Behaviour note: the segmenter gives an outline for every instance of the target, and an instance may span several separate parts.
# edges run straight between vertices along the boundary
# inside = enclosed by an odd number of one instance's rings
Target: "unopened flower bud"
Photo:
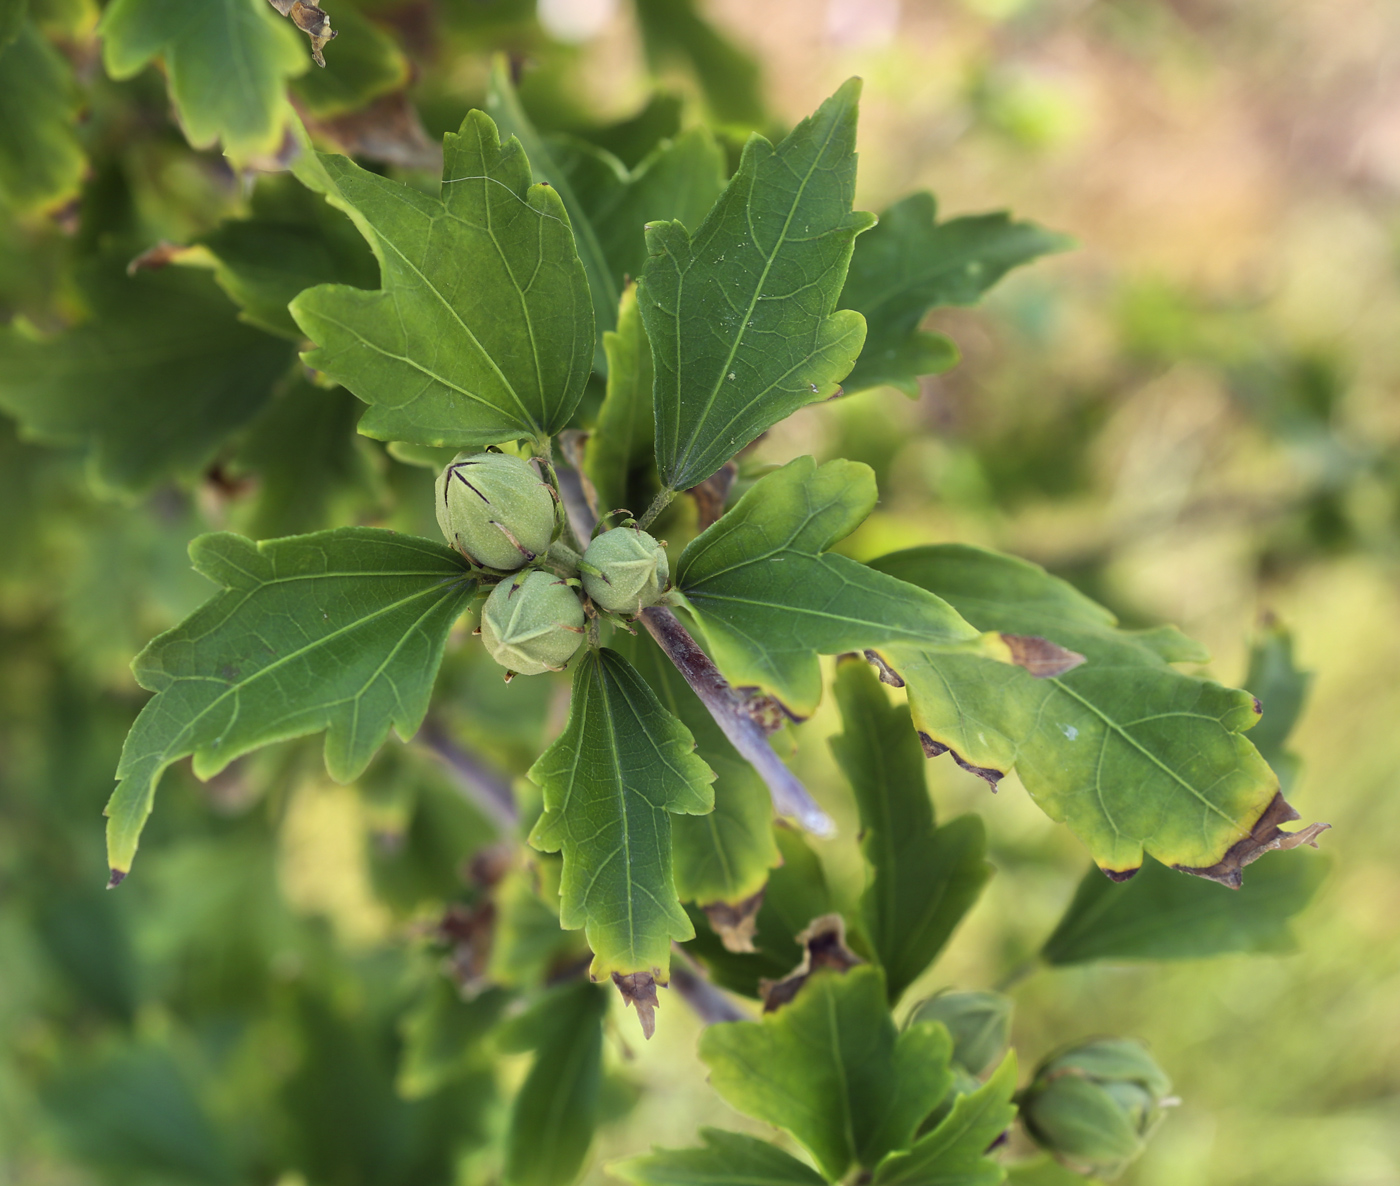
[[[436,485],[436,510],[438,523],[448,543],[480,566],[505,571],[516,570],[548,550],[555,531],[555,506],[550,491],[527,462],[505,453],[460,453],[439,475]]]
[[[561,670],[578,649],[584,638],[584,612],[578,593],[561,578],[542,570],[531,570],[497,584],[485,602],[480,619],[481,638],[491,655],[499,664],[520,675],[532,675]]]
[[[978,1075],[991,1065],[1006,1047],[1009,1037],[1012,1003],[1011,999],[999,993],[987,991],[947,991],[922,1003],[911,1016],[911,1021],[932,1021],[942,1023],[948,1030],[953,1041],[953,1061],[973,1075]]]
[[[1169,1097],[1171,1083],[1141,1044],[1127,1040],[1103,1040],[1091,1042],[1046,1061],[1020,1099],[1021,1115],[1029,1135],[1071,1169],[1103,1178],[1116,1178],[1144,1150],[1148,1138],[1163,1118],[1163,1108],[1177,1102]]]
[[[669,579],[669,567],[665,548],[649,534],[633,527],[624,526],[607,531],[592,541],[583,556],[582,582],[590,598],[602,609],[619,614],[635,614],[658,600]]]

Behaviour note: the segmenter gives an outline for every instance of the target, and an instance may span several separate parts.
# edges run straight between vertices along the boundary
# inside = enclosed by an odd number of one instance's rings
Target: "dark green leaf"
[[[698,753],[714,772],[714,810],[702,816],[680,815],[671,822],[675,886],[680,899],[686,902],[739,904],[765,886],[771,868],[783,862],[774,838],[772,803],[767,788],[753,767],[736,752],[716,722],[662,650],[643,636],[630,648],[634,663],[664,706],[692,732]]]
[[[632,483],[646,480],[654,466],[654,425],[652,407],[653,370],[650,350],[637,307],[635,285],[624,290],[616,330],[603,335],[608,364],[607,391],[594,429],[588,436],[583,469],[596,490],[600,514],[625,507]]]
[[[520,103],[510,78],[508,63],[501,54],[493,60],[486,108],[505,136],[516,138],[523,147],[536,181],[555,189],[569,220],[591,297],[596,334],[594,343],[595,361],[602,364],[602,335],[614,328],[620,295],[620,289],[584,208],[570,183],[567,170],[556,162]]]
[[[985,859],[985,835],[981,817],[970,814],[937,828],[924,777],[925,758],[911,725],[907,705],[892,706],[871,666],[860,659],[840,663],[835,688],[845,731],[831,739],[832,750],[854,790],[861,821],[862,851],[872,874],[860,904],[865,931],[884,970],[892,1003],[936,958],[964,914],[971,908],[992,871]]]
[[[696,617],[715,663],[734,686],[756,687],[779,698],[797,716],[809,716],[821,697],[821,675],[817,656],[897,643],[978,652],[986,646],[980,634],[940,598],[826,549],[855,529],[876,505],[877,493],[872,470],[860,463],[836,459],[818,468],[810,457],[801,457],[761,479],[717,522],[688,545],[676,565],[675,582]]]
[[[658,90],[652,94],[645,105],[635,115],[609,125],[579,129],[575,134],[612,154],[627,168],[633,168],[649,155],[663,140],[675,137],[681,130],[684,102],[679,95]]]
[[[193,753],[195,775],[208,779],[241,754],[271,742],[326,730],[325,761],[331,776],[345,782],[359,775],[393,726],[406,739],[422,723],[448,631],[476,590],[459,555],[441,545],[379,529],[345,528],[258,544],[230,534],[202,535],[189,548],[195,567],[225,590],[177,627],[155,639],[132,664],[138,683],[157,694],[143,709],[126,741],[118,774],[122,780],[107,807],[109,859],[115,873],[129,869],[161,772],[177,759]]]
[[[378,274],[372,253],[350,219],[285,174],[260,177],[252,199],[251,218],[227,221],[197,242],[197,250],[178,255],[176,262],[197,264],[212,256],[216,280],[241,309],[244,321],[299,342],[304,338],[288,310],[289,303],[304,290],[320,283],[337,283],[365,289],[374,288]]]
[[[591,973],[596,980],[612,973],[650,972],[663,984],[667,977],[671,941],[691,939],[694,932],[677,898],[672,869],[670,813],[703,814],[713,809],[712,772],[696,754],[691,732],[665,708],[631,665],[619,653],[602,648],[576,658],[569,721],[565,730],[531,769],[530,778],[544,790],[544,812],[529,836],[532,846],[564,854],[560,923],[569,930],[583,927],[594,957]]]
[[[698,1134],[705,1143],[704,1147],[680,1149],[655,1149],[651,1154],[634,1157],[609,1166],[611,1174],[637,1186],[823,1186],[825,1180],[807,1165],[770,1143],[751,1136],[702,1127]]]
[[[230,433],[256,416],[294,357],[290,345],[240,323],[233,307],[208,275],[174,267],[128,278],[116,266],[106,263],[87,268],[81,278],[93,316],[68,332],[50,340],[37,340],[12,327],[0,330],[0,406],[17,418],[29,436],[52,442],[88,445],[94,477],[101,486],[128,492],[143,491],[172,476],[198,473]]]
[[[866,333],[860,314],[835,308],[856,235],[874,225],[873,215],[852,211],[856,161],[854,147],[859,80],[852,79],[776,147],[756,134],[746,145],[737,173],[693,235],[678,222],[652,224],[647,231],[648,261],[639,286],[639,302],[656,366],[657,457],[663,483],[673,491],[702,482],[765,430],[803,406],[832,397],[858,356]]]
[[[873,1186],[997,1186],[1007,1176],[1004,1168],[985,1154],[1014,1120],[1018,1108],[1011,1102],[1016,1089],[1017,1067],[1015,1053],[1009,1053],[985,1085],[956,1099],[949,1115],[930,1133],[918,1140],[908,1152],[894,1153],[877,1168]]]
[[[507,1051],[535,1050],[535,1061],[514,1102],[507,1135],[505,1179],[511,1186],[565,1186],[577,1176],[597,1126],[602,1070],[602,1027],[609,1003],[606,990],[585,982],[577,982],[550,992],[503,1030],[498,1043]]]
[[[1232,952],[1281,952],[1296,947],[1287,921],[1307,906],[1327,873],[1327,861],[1299,854],[1279,855],[1253,868],[1246,883],[1234,893],[1209,881],[1187,877],[1150,860],[1128,884],[1116,885],[1092,867],[1085,875],[1072,902],[1042,950],[1042,957],[1054,966],[1101,960],[1194,959]]]
[[[1250,831],[1278,793],[1277,778],[1242,733],[1259,719],[1252,695],[1175,671],[1171,662],[1204,660],[1202,649],[1169,626],[1139,633],[1120,630],[1109,612],[1033,564],[985,550],[956,544],[897,552],[872,563],[872,567],[941,595],[979,628],[1042,637],[1086,656],[1087,663],[1057,678],[1036,679],[1020,667],[994,664],[973,656],[925,653],[913,648],[889,648],[884,657],[907,683],[913,719],[931,754],[946,749],[993,781],[1014,768],[1031,796],[1054,819],[1065,823],[1087,844],[1097,864],[1120,878],[1140,868],[1144,850],[1164,863],[1194,868],[1209,868]]]
[[[0,203],[20,211],[56,206],[77,193],[87,163],[73,128],[81,104],[70,64],[43,37],[33,25],[22,21],[22,7],[11,38],[0,29]],[[5,15],[0,13],[0,25],[5,24]]]
[[[661,66],[673,60],[685,61],[695,73],[710,108],[720,121],[753,128],[763,120],[760,70],[755,60],[723,36],[698,13],[694,0],[637,0],[636,11],[646,51],[654,66]]]
[[[1067,249],[1073,241],[1028,223],[1015,223],[1004,213],[962,217],[937,224],[935,199],[928,192],[911,195],[881,214],[878,226],[858,241],[839,303],[841,308],[862,312],[868,325],[865,346],[844,387],[850,392],[887,383],[916,396],[917,376],[946,370],[958,360],[955,346],[944,336],[919,330],[920,323],[932,308],[975,304],[1007,271],[1049,252]]]
[[[115,0],[105,9],[99,29],[107,73],[118,80],[135,76],[155,57],[162,57],[172,99],[184,132],[192,145],[204,149],[221,140],[226,152],[237,161],[275,153],[280,146],[290,111],[284,96],[285,80],[308,69],[311,60],[295,29],[263,0]]]
[[[711,1025],[700,1037],[699,1056],[709,1066],[712,1086],[737,1110],[787,1130],[810,1151],[829,1180],[839,1180],[853,1162],[872,1169],[886,1154],[909,1146],[916,1128],[945,1094],[951,1082],[951,1041],[942,1027],[921,1023],[898,1033],[888,1012],[883,977],[875,967],[861,966],[844,973],[818,971],[807,980],[793,1001],[758,1021]]]
[[[0,52],[9,46],[19,35],[23,27],[28,7],[27,0],[0,0]]]
[[[472,111],[458,134],[445,137],[442,197],[432,197],[363,170],[343,156],[305,154],[297,163],[298,177],[350,214],[380,260],[382,288],[369,292],[339,285],[317,287],[301,294],[291,305],[297,324],[320,346],[305,358],[371,405],[359,425],[365,435],[429,445],[477,446],[525,437],[544,438],[568,424],[591,370],[593,321],[586,281],[560,196],[552,187],[530,182],[530,165],[517,141],[500,144],[495,124],[480,111]]]

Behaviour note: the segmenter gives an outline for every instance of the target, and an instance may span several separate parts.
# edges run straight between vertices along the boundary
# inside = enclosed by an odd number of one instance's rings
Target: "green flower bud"
[[[583,556],[582,580],[586,593],[600,608],[619,614],[635,614],[658,600],[669,579],[669,567],[665,548],[649,534],[633,527],[619,527],[605,532],[592,541]]]
[[[920,1004],[910,1021],[932,1021],[941,1023],[948,1029],[954,1044],[953,1061],[973,1075],[978,1075],[993,1063],[1008,1044],[1012,1005],[1011,999],[1001,994],[988,991],[947,991]]]
[[[439,525],[448,543],[480,566],[505,571],[514,571],[548,550],[555,531],[555,505],[550,491],[527,462],[505,453],[463,453],[459,454],[439,475],[436,485],[436,512]]]
[[[1164,1117],[1163,1108],[1177,1102],[1169,1097],[1171,1083],[1140,1043],[1127,1040],[1103,1040],[1091,1042],[1050,1059],[1041,1066],[1020,1100],[1021,1116],[1029,1135],[1071,1169],[1103,1178],[1116,1178],[1144,1150],[1148,1138]]]
[[[532,675],[561,670],[579,648],[584,638],[584,611],[579,596],[563,579],[542,570],[531,570],[497,584],[485,602],[480,621],[481,638],[493,658],[504,667],[517,674]]]

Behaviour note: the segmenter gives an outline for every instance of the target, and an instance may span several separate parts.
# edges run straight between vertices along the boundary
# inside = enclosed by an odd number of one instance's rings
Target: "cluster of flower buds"
[[[1046,1060],[1037,1070],[1032,1082],[1020,1096],[1021,1117],[1030,1136],[1071,1169],[1103,1179],[1116,1178],[1144,1151],[1147,1140],[1164,1117],[1163,1109],[1173,1104],[1170,1081],[1141,1044],[1130,1040],[1108,1039],[1089,1042]]]
[[[460,453],[439,475],[436,485],[436,515],[445,539],[488,578],[498,578],[481,612],[480,635],[492,657],[514,674],[529,675],[562,670],[584,642],[587,617],[601,614],[634,616],[660,599],[670,578],[665,546],[630,522],[604,532],[592,541],[582,556],[556,541],[560,520],[554,493],[528,461],[500,452]]]

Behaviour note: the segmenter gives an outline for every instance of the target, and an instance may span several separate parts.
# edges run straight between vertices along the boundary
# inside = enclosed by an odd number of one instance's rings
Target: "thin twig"
[[[731,686],[668,607],[652,606],[640,615],[645,626],[692,688],[736,750],[753,765],[768,786],[776,811],[795,820],[806,830],[822,837],[835,835],[835,825],[769,745],[763,726],[744,709],[749,698]]]
[[[711,1024],[752,1019],[733,1000],[709,980],[678,944],[673,943],[670,986],[704,1023]]]
[[[579,472],[571,466],[561,462],[556,469],[559,494],[571,527],[582,546],[586,548],[596,524],[596,518],[588,504],[584,491],[583,481]]]
[[[463,795],[505,830],[513,829],[518,824],[518,810],[509,780],[503,774],[463,747],[449,735],[439,719],[428,717],[414,740],[434,755],[453,777],[454,782]]]

